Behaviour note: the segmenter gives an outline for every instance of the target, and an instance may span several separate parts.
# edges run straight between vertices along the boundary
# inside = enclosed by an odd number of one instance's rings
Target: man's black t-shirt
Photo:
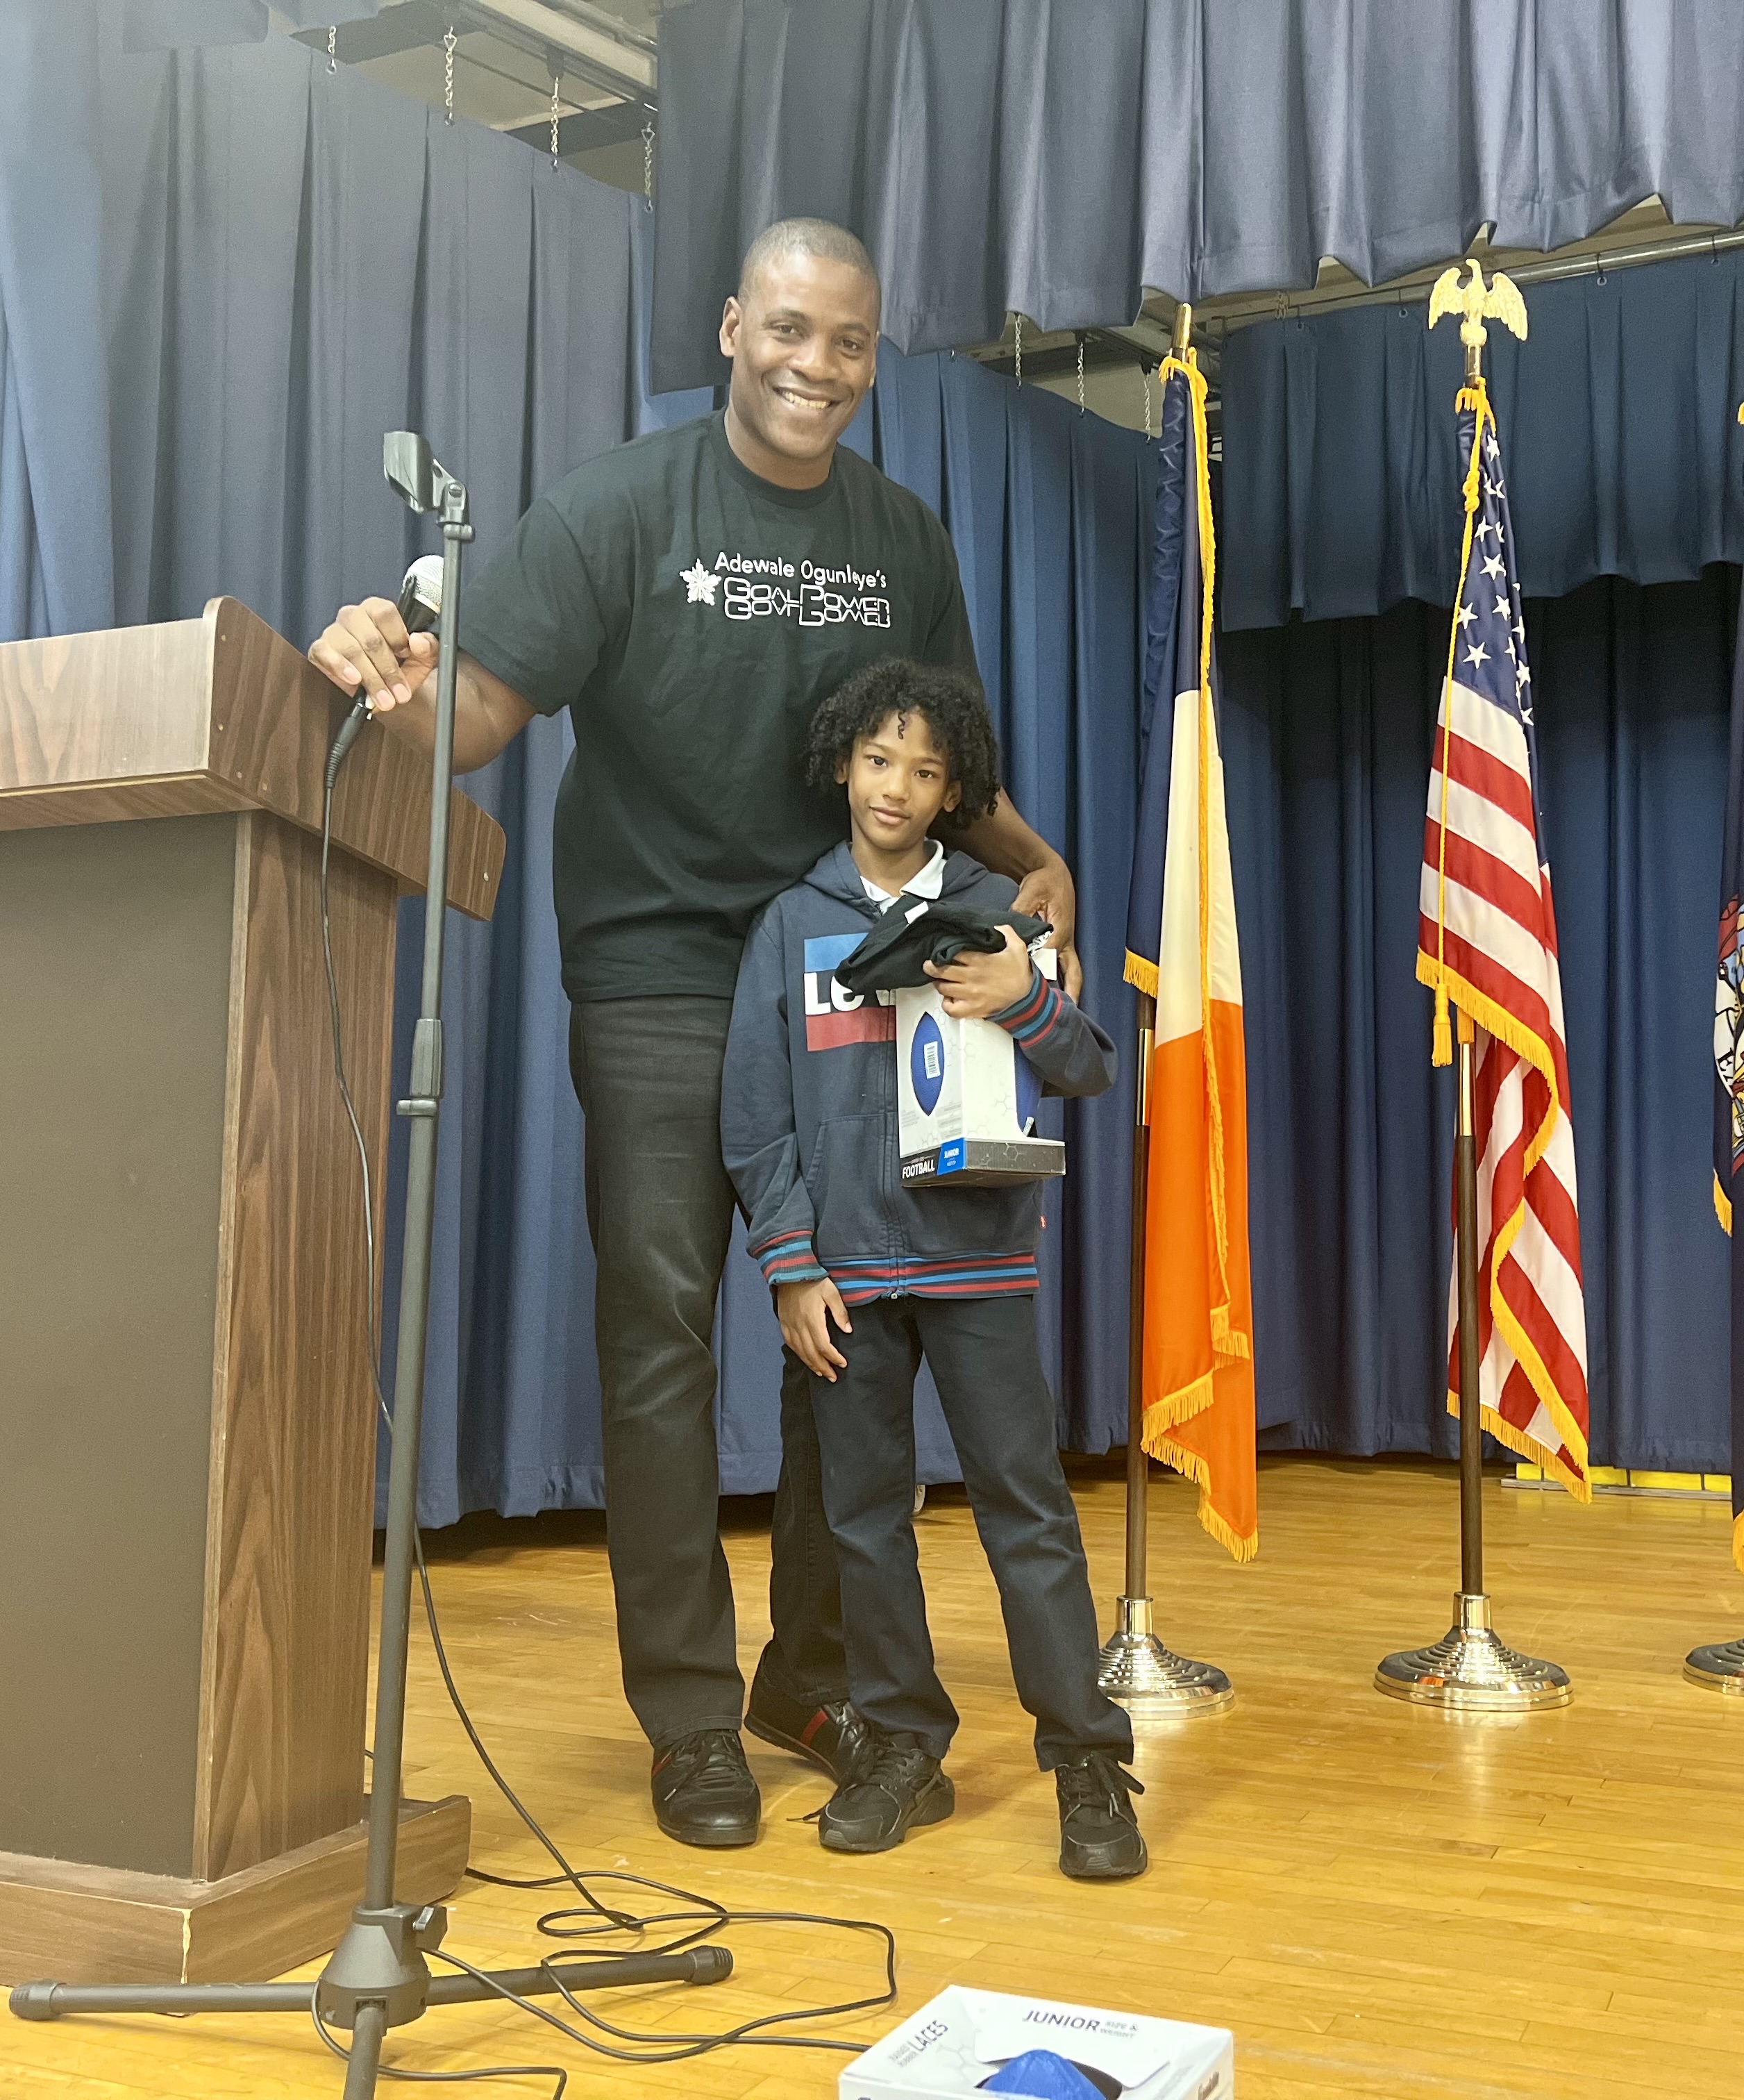
[[[790,492],[756,478],[734,456],[718,414],[628,444],[579,468],[535,502],[464,598],[460,646],[543,713],[570,708],[576,743],[557,797],[553,867],[566,990],[577,1000],[683,993],[731,996],[745,931],[759,908],[797,880],[844,831],[843,799],[806,787],[801,752],[816,705],[856,670],[887,655],[974,668],[973,648],[953,552],[940,520],[923,502],[843,447],[819,489]]]

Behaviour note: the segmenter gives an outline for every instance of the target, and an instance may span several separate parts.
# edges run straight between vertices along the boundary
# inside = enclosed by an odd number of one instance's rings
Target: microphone
[[[406,571],[396,607],[410,635],[434,630],[439,624],[443,591],[443,564],[441,556],[426,555],[416,558]],[[370,717],[368,699],[360,693],[329,754],[326,779],[330,793],[346,757]]]
[[[439,622],[442,606],[443,564],[440,556],[427,555],[416,558],[407,570],[397,606],[409,634],[434,630]]]

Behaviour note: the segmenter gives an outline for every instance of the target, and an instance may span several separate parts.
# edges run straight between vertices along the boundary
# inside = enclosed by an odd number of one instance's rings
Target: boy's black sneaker
[[[955,1788],[938,1760],[930,1756],[911,1735],[885,1733],[868,1726],[869,1741],[858,1770],[843,1782],[818,1814],[820,1841],[826,1849],[852,1853],[874,1853],[891,1849],[902,1842],[910,1828],[942,1821],[953,1812]]]
[[[757,1839],[760,1812],[760,1794],[737,1732],[716,1730],[693,1732],[655,1756],[651,1773],[652,1800],[659,1828],[668,1836],[693,1846],[714,1847],[747,1846]]]
[[[1147,1865],[1147,1851],[1129,1796],[1145,1790],[1124,1765],[1105,1751],[1092,1751],[1059,1764],[1055,1771],[1061,1830],[1060,1868],[1069,1877],[1090,1879],[1122,1879],[1142,1874]]]
[[[840,1785],[851,1779],[869,1740],[866,1724],[850,1701],[845,1700],[812,1706],[773,1692],[760,1679],[754,1682],[744,1723],[746,1732],[762,1740],[808,1759]]]

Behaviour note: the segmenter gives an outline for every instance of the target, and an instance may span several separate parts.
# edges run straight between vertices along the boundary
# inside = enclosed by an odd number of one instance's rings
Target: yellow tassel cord
[[[1210,500],[1205,381],[1197,368],[1196,352],[1166,358],[1159,375],[1165,386],[1171,373],[1183,377],[1193,403],[1202,590],[1198,778],[1199,946],[1202,1056],[1209,1130],[1209,1194],[1217,1271],[1210,1318],[1210,1339],[1214,1354],[1224,1360],[1250,1360],[1251,1340],[1231,1321],[1227,1277],[1228,1235],[1223,1117],[1212,1028],[1212,882],[1210,827],[1211,748],[1216,735],[1210,684],[1215,586],[1215,534]],[[1168,1432],[1213,1404],[1215,1370],[1145,1406],[1140,1441],[1149,1454],[1194,1481],[1200,1491],[1198,1517],[1203,1528],[1239,1562],[1251,1560],[1257,1552],[1257,1535],[1244,1537],[1235,1531],[1209,1503],[1209,1470],[1204,1458],[1178,1444]],[[1128,951],[1125,968],[1126,981],[1156,996],[1158,967]]]
[[[1451,998],[1462,1015],[1511,1048],[1542,1074],[1550,1092],[1550,1105],[1543,1121],[1526,1144],[1522,1167],[1522,1181],[1544,1156],[1558,1117],[1568,1111],[1559,1094],[1550,1046],[1450,968],[1442,973]],[[1497,1232],[1490,1273],[1490,1296],[1493,1318],[1551,1416],[1564,1447],[1574,1454],[1584,1476],[1588,1459],[1588,1441],[1557,1391],[1547,1366],[1504,1301],[1499,1282],[1500,1271],[1526,1220],[1525,1198]],[[1529,1458],[1539,1458],[1544,1447],[1526,1445],[1486,1407],[1482,1411],[1483,1424],[1502,1442]],[[1544,1462],[1580,1501],[1590,1500],[1590,1487],[1568,1476],[1548,1456]],[[1435,965],[1419,955],[1419,980],[1428,984]],[[1459,1412],[1450,1394],[1450,1412]]]
[[[1733,1231],[1733,1208],[1732,1202],[1716,1173],[1712,1178],[1712,1196],[1715,1215],[1724,1231],[1729,1236]]]
[[[1212,872],[1210,835],[1211,748],[1217,736],[1210,685],[1215,581],[1215,538],[1209,474],[1209,436],[1206,412],[1207,383],[1197,368],[1196,352],[1187,349],[1183,364],[1191,392],[1195,430],[1202,586],[1198,799],[1201,1031],[1211,1135],[1211,1193],[1221,1295],[1218,1306],[1227,1316],[1227,1222],[1222,1115],[1212,1026]]]
[[[1543,1158],[1559,1116],[1568,1114],[1568,1105],[1560,1096],[1550,1044],[1480,992],[1445,961],[1447,822],[1450,779],[1452,686],[1459,631],[1457,609],[1463,598],[1474,533],[1483,435],[1495,424],[1482,379],[1460,390],[1456,413],[1470,408],[1477,417],[1464,488],[1464,519],[1459,578],[1442,701],[1442,726],[1441,816],[1438,860],[1437,955],[1433,960],[1419,952],[1416,975],[1437,995],[1431,1061],[1438,1067],[1452,1062],[1449,1001],[1460,1010],[1462,1040],[1468,1026],[1475,1023],[1540,1072],[1551,1092],[1548,1111],[1526,1146],[1523,1180]],[[1503,1265],[1525,1222],[1524,1199],[1496,1234],[1489,1282],[1492,1317],[1552,1418],[1563,1447],[1574,1455],[1580,1471],[1574,1472],[1536,1443],[1530,1443],[1488,1407],[1480,1405],[1482,1426],[1507,1447],[1542,1465],[1580,1501],[1590,1501],[1588,1442],[1562,1401],[1543,1360],[1505,1303],[1498,1279]],[[1449,1412],[1458,1414],[1457,1397],[1449,1392]]]
[[[1735,1562],[1741,1572],[1744,1572],[1744,1512],[1734,1520],[1733,1536],[1733,1551]],[[1741,421],[1744,421],[1744,414],[1741,414]]]
[[[1189,388],[1194,420],[1202,601],[1198,765],[1199,936],[1202,1052],[1210,1134],[1209,1190],[1218,1271],[1213,1313],[1227,1309],[1227,1231],[1222,1115],[1212,1031],[1210,810],[1210,749],[1215,734],[1210,683],[1215,577],[1215,538],[1210,500],[1205,379],[1197,368],[1196,353],[1189,348],[1183,358],[1171,355],[1161,366],[1164,386],[1171,373],[1181,375]]]
[[[1452,1058],[1445,955],[1447,824],[1451,750],[1451,697],[1460,628],[1457,613],[1463,599],[1473,542],[1481,470],[1481,443],[1486,426],[1495,426],[1484,383],[1480,377],[1475,386],[1462,387],[1456,398],[1456,413],[1469,407],[1477,412],[1473,442],[1464,488],[1464,521],[1460,567],[1442,699],[1443,739],[1441,766],[1442,783],[1438,862],[1437,960],[1431,967],[1419,956],[1419,980],[1433,986],[1436,992],[1431,1064],[1437,1068],[1451,1065]]]

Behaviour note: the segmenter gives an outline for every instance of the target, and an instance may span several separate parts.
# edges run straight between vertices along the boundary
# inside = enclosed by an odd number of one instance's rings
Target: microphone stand
[[[47,1981],[18,1985],[9,2001],[15,2016],[39,2021],[82,2014],[313,2013],[324,2027],[351,2031],[344,2100],[373,2100],[386,2031],[418,2019],[430,2005],[665,1982],[714,1983],[732,1973],[731,1952],[712,1944],[667,1955],[613,1957],[503,1972],[432,1976],[425,1957],[439,1945],[447,1922],[444,1907],[397,1903],[395,1888],[427,1324],[434,1214],[438,1114],[443,1086],[442,999],[456,699],[461,547],[473,538],[465,487],[441,468],[421,436],[395,431],[384,439],[384,474],[414,512],[438,511],[443,539],[443,573],[421,996],[413,1043],[410,1093],[397,1109],[411,1123],[365,1888],[346,1931],[315,1983],[81,1987]]]

